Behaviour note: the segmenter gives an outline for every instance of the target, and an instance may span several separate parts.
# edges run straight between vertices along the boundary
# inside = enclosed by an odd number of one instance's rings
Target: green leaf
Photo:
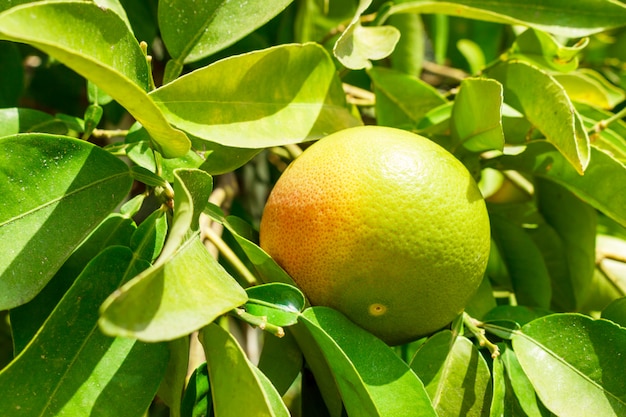
[[[590,137],[594,147],[601,150],[610,155],[615,159],[626,165],[626,142],[624,139],[626,136],[626,123],[622,120],[615,120],[607,125],[604,121],[614,116],[613,113],[582,104],[577,104],[576,107],[580,114],[586,127],[589,131],[593,130],[597,130],[597,126],[602,125],[605,127],[598,132],[594,132]]]
[[[506,393],[506,383],[504,373],[504,369],[501,357],[497,356],[493,361],[492,370],[492,379],[493,391],[489,417],[500,417],[505,415],[504,413]],[[502,352],[504,344],[497,344]]]
[[[425,54],[425,39],[424,27],[421,16],[414,14],[404,14],[391,16],[388,23],[399,30],[401,35],[392,53],[389,57],[392,69],[411,75],[416,76],[422,72],[422,66]]]
[[[246,289],[248,296],[248,300],[244,307],[248,313],[261,317],[266,317],[268,322],[277,326],[289,326],[295,324],[299,313],[305,308],[305,297],[299,289],[293,286],[282,283],[270,283],[268,284],[254,286]]]
[[[107,217],[80,245],[71,255],[44,288],[32,301],[10,310],[10,315],[15,356],[19,353],[35,335],[41,326],[76,279],[91,260],[109,246],[120,245],[129,246],[131,236],[137,228],[131,219],[118,214],[112,214]]]
[[[577,311],[581,306],[588,292],[589,287],[592,281],[596,262],[596,252],[595,248],[597,217],[596,211],[564,187],[552,181],[542,178],[537,178],[535,182],[535,190],[539,212],[554,229],[562,242],[567,266],[567,273],[562,280],[553,283],[553,304],[559,305],[571,311]]]
[[[376,109],[377,123],[384,126],[413,128],[417,126],[418,122],[424,118],[428,112],[437,107],[447,103],[446,99],[434,88],[415,76],[402,73],[394,70],[381,67],[371,67],[367,72],[373,83],[376,96]]]
[[[229,46],[263,25],[287,7],[293,0],[283,0],[273,1],[269,3],[263,0],[254,0],[243,3],[224,0],[204,0],[200,1],[190,0],[168,0],[159,2],[158,13],[159,25],[163,39],[168,51],[182,69],[183,64],[197,61]]]
[[[502,85],[496,81],[488,79],[470,78],[462,81],[452,109],[451,135],[455,144],[461,144],[467,149],[473,152],[481,152],[489,150],[502,150],[504,145],[501,110],[503,101]]]
[[[443,1],[431,0],[433,1],[406,1],[392,6],[389,13],[418,13],[427,14],[434,13],[515,25],[530,26],[548,32],[571,37],[580,37],[623,26],[626,19],[626,7],[617,1],[609,0],[581,0],[574,3],[567,0],[531,0],[525,1],[522,8],[518,0],[502,0],[495,2],[480,0],[469,0]]]
[[[36,132],[56,134],[65,134],[69,131],[65,123],[46,113],[37,110],[13,107],[9,108],[0,109],[0,137],[8,136],[20,133],[27,133]]]
[[[182,337],[167,343],[169,354],[169,359],[165,373],[158,390],[157,397],[165,403],[170,409],[170,417],[181,417],[182,401],[183,399],[181,394],[184,392],[187,382],[188,371],[190,367],[190,352],[191,338],[187,337]]]
[[[370,60],[379,60],[385,58],[390,55],[393,51],[400,38],[400,31],[396,28],[392,26],[362,26],[360,22],[361,16],[371,4],[373,0],[360,0],[356,13],[352,20],[335,43],[333,50],[334,55],[345,67],[355,70],[372,67]]]
[[[98,311],[97,306],[125,280],[137,273],[147,265],[143,262],[134,260],[132,252],[128,248],[116,246],[109,248],[92,260],[26,349],[8,366],[0,372],[0,388],[3,399],[0,403],[0,414],[5,416],[26,415],[30,416],[89,415],[141,415],[152,401],[164,372],[168,353],[164,344],[145,344],[132,339],[111,338],[100,333],[97,326]]]
[[[572,101],[577,102],[604,109],[612,109],[626,98],[625,91],[613,85],[600,74],[593,70],[584,68],[577,71],[566,74],[555,74],[554,77],[559,84],[563,87]]]
[[[218,317],[246,302],[247,298],[246,293],[237,283],[208,252],[196,234],[184,243],[166,260],[158,262],[123,286],[106,300],[101,307],[100,327],[106,334],[133,337],[149,342],[172,340],[189,334],[212,322]]]
[[[22,57],[20,52],[16,45],[9,42],[0,42],[0,77],[3,81],[0,87],[0,108],[11,107],[17,105],[22,94],[23,87],[25,83],[24,76],[24,68],[22,65]]]
[[[528,417],[541,417],[545,414],[541,411],[544,407],[538,399],[533,386],[520,365],[515,353],[512,349],[506,348],[501,350],[501,358],[504,365],[509,382],[513,392],[517,398],[520,406],[524,411]]]
[[[551,295],[551,284],[549,275],[541,253],[533,241],[520,226],[499,215],[490,215],[493,238],[497,245],[502,257],[506,264],[517,300],[522,305],[547,309],[550,305]]]
[[[608,305],[602,312],[602,318],[610,320],[618,324],[623,327],[626,327],[626,297],[622,297],[615,300]]]
[[[289,416],[289,412],[275,389],[263,374],[250,363],[245,354],[233,336],[227,331],[214,323],[201,330],[199,337],[203,345],[207,360],[215,414],[224,417],[235,417],[259,415],[275,417]]]
[[[327,52],[317,44],[294,45],[284,45],[227,58],[192,72],[152,92],[150,96],[172,124],[196,137],[196,141],[215,142],[224,146],[255,149],[286,144],[319,138],[334,131],[360,124],[346,107],[344,94],[331,59]]]
[[[511,169],[547,178],[564,186],[586,202],[620,224],[626,227],[626,169],[623,164],[616,160],[610,155],[592,146],[589,166],[584,175],[580,175],[564,157],[561,153],[548,143],[544,142],[534,142],[528,144],[525,151],[517,155],[510,155],[504,156],[499,160],[498,169]]]
[[[303,356],[298,346],[294,337],[289,331],[281,338],[269,335],[265,333],[262,350],[259,360],[258,367],[270,380],[280,395],[284,395],[293,383],[302,369],[303,361]]]
[[[626,372],[626,362],[622,359],[626,354],[626,330],[606,320],[594,320],[586,316],[575,314],[555,314],[538,319],[524,326],[512,339],[514,350],[524,371],[530,380],[542,402],[549,410],[558,415],[565,415],[573,417],[594,415],[611,416],[623,416],[626,412],[626,383],[624,379]],[[563,392],[577,393],[575,395],[563,395]]]
[[[521,59],[529,61],[534,64],[546,69],[563,72],[569,72],[575,70],[578,66],[578,59],[577,55],[586,47],[589,42],[588,38],[584,38],[572,46],[563,46],[552,36],[542,31],[531,28],[529,28],[517,37],[507,58],[512,59]]]
[[[89,143],[65,137],[40,134],[21,134],[0,139],[0,192],[3,196],[0,206],[0,310],[16,307],[32,299],[46,284],[80,243],[122,200],[129,192],[132,182],[127,165],[107,152]]]
[[[300,317],[301,331],[306,332],[320,349],[334,376],[348,414],[356,416],[383,416],[400,415],[408,417],[413,416],[437,416],[421,382],[406,364],[383,342],[354,324],[337,311],[324,307],[311,307],[304,311]],[[303,350],[307,362],[311,363],[314,350]],[[302,349],[301,337],[296,333],[296,337]],[[316,379],[318,369],[312,368]]]
[[[563,88],[556,80],[545,72],[522,62],[515,61],[497,65],[488,74],[502,83],[504,87],[504,101],[523,114],[538,129],[545,135],[546,140],[555,145],[576,170],[579,174],[583,174],[589,163],[590,153],[589,139],[580,118]]]
[[[159,109],[146,94],[150,87],[150,71],[145,56],[131,31],[115,11],[101,8],[93,3],[73,1],[61,2],[37,2],[15,7],[0,14],[0,38],[29,44],[50,55],[95,84],[126,108],[150,133],[156,144],[166,157],[176,157],[184,155],[190,149],[190,143],[186,135],[170,126]],[[37,25],[32,24],[33,20],[37,20]]]
[[[212,399],[210,390],[208,368],[206,362],[195,369],[189,380],[182,402],[180,416],[183,417],[205,417],[209,415],[213,407]]]
[[[134,253],[137,258],[147,260],[145,261],[152,263],[162,251],[168,228],[167,221],[167,216],[163,210],[157,210],[144,219],[132,236],[129,244]]]
[[[410,364],[411,368],[423,382],[434,407],[439,417],[466,416],[479,416],[486,415],[491,398],[491,376],[487,365],[484,359],[470,340],[462,336],[457,336],[447,329],[430,337],[417,351]]]

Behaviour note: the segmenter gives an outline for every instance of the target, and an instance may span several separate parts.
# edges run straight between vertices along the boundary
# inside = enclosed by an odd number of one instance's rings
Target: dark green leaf
[[[177,62],[181,69],[183,63],[193,62],[210,55],[234,43],[270,20],[288,6],[293,0],[283,0],[273,1],[269,3],[263,0],[254,0],[243,3],[224,0],[203,0],[199,1],[191,0],[168,0],[159,2],[158,15],[159,25],[164,42],[170,54]]]
[[[154,91],[150,95],[171,123],[201,140],[218,143],[225,146],[255,149],[303,141],[318,138],[334,131],[361,124],[346,107],[344,95],[331,58],[321,46],[314,44],[284,45],[227,58],[188,74]]]
[[[61,121],[46,113],[36,110],[24,108],[14,108],[8,108],[0,109],[0,137],[14,135],[14,134],[36,132],[56,134],[65,134],[69,131],[67,125]]]
[[[449,329],[433,335],[417,351],[411,362],[411,368],[423,382],[437,413],[438,417],[467,416],[486,416],[489,412],[489,405],[491,398],[491,376],[487,365],[484,359],[469,339],[462,336],[455,336]]]
[[[133,234],[130,241],[130,247],[137,258],[145,260],[151,264],[158,256],[161,253],[168,229],[166,213],[162,210],[157,210],[151,214],[141,223]]]
[[[613,301],[602,312],[602,318],[610,320],[618,324],[623,327],[626,327],[626,296]]]
[[[268,322],[277,326],[289,326],[295,324],[299,313],[304,309],[305,303],[305,298],[301,291],[295,287],[284,283],[270,283],[265,285],[254,286],[246,289],[248,296],[248,301],[244,307],[247,312],[256,316],[262,317],[266,317]]]
[[[508,348],[501,349],[501,358],[504,365],[509,382],[513,392],[517,398],[520,406],[524,411],[528,417],[541,417],[545,414],[541,411],[545,408],[538,399],[533,386],[521,367],[514,351]]]
[[[0,310],[16,307],[32,299],[48,282],[82,240],[119,204],[129,191],[132,182],[127,165],[107,152],[89,143],[65,137],[40,134],[24,134],[0,138],[0,191],[3,197],[0,203]]]
[[[541,253],[532,240],[521,227],[498,215],[493,215],[490,217],[493,236],[501,255],[507,266],[517,300],[522,305],[547,309],[550,305],[551,295],[551,284],[549,275]]]
[[[500,161],[499,168],[516,170],[526,173],[544,177],[563,185],[587,203],[622,225],[626,225],[626,170],[623,164],[616,160],[609,154],[592,147],[589,166],[584,175],[580,175],[562,155],[561,153],[548,143],[539,141],[528,144],[525,151],[517,155],[504,156]],[[612,181],[607,181],[608,177]]]
[[[280,395],[284,395],[292,384],[302,369],[303,361],[303,356],[291,332],[286,332],[285,336],[281,338],[265,333],[262,349],[258,365],[259,368],[271,381]]]
[[[207,364],[203,363],[199,367],[195,369],[189,380],[182,402],[180,416],[183,417],[204,417],[209,416],[213,405],[210,391],[208,369]]]
[[[514,350],[524,371],[530,380],[543,404],[555,414],[574,417],[595,415],[610,416],[623,416],[626,412],[626,363],[623,359],[626,355],[626,330],[606,320],[594,320],[586,316],[575,314],[556,314],[541,318],[527,324],[512,339]],[[563,395],[563,391],[574,393],[577,395]]]
[[[9,42],[0,42],[0,78],[3,82],[0,86],[0,108],[11,107],[17,105],[24,85],[24,70],[22,64],[22,58],[17,46]]]
[[[100,333],[97,326],[98,312],[97,306],[124,281],[134,275],[147,266],[144,262],[134,260],[130,249],[119,246],[109,248],[92,260],[26,349],[7,367],[0,372],[0,389],[3,399],[0,403],[0,414],[4,416],[26,415],[31,416],[141,415],[152,401],[164,372],[168,353],[164,344],[144,344],[133,339],[111,338]]]
[[[235,417],[261,415],[274,417],[289,416],[289,412],[275,389],[260,372],[248,360],[240,346],[231,334],[213,322],[202,330],[199,337],[203,345],[207,360],[215,414],[224,417]]]
[[[383,342],[354,324],[337,311],[324,307],[313,307],[304,311],[300,318],[301,330],[308,333],[320,349],[334,376],[348,414],[356,416],[389,416],[393,415],[412,416],[437,416],[421,382],[406,364]],[[305,357],[310,364],[314,350],[304,350]],[[317,369],[313,367],[312,372],[316,375]],[[295,333],[301,347],[300,337]]]
[[[190,145],[189,139],[181,132],[171,127],[146,93],[151,88],[150,73],[146,58],[128,26],[115,11],[87,2],[35,2],[10,9],[0,14],[0,38],[29,44],[43,51],[94,83],[121,104],[147,129],[162,152],[168,157],[176,157],[184,155],[189,149]],[[37,21],[36,25],[32,24],[33,20]]]

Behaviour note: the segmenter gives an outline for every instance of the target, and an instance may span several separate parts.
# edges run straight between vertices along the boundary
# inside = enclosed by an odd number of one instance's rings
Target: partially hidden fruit
[[[267,201],[260,225],[260,244],[293,278],[313,305],[325,305],[339,310],[354,322],[392,345],[408,342],[438,330],[451,322],[462,310],[481,282],[490,250],[490,227],[484,200],[474,180],[466,169],[453,155],[426,138],[398,129],[373,126],[364,126],[339,131],[320,140],[311,146],[288,167],[278,180]]]

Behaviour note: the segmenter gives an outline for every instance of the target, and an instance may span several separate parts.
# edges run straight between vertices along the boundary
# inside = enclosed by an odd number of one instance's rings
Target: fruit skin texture
[[[340,131],[323,138],[311,146],[288,167],[278,180],[267,201],[260,225],[260,244],[292,277],[313,305],[323,305],[337,309],[353,321],[391,345],[405,343],[438,330],[451,322],[462,310],[481,282],[487,263],[490,246],[489,220],[484,201],[474,180],[464,166],[452,155],[430,140],[403,130],[374,126],[361,126]]]

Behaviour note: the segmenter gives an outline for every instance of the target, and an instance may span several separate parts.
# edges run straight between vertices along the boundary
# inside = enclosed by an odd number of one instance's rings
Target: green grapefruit
[[[489,219],[481,193],[469,172],[452,154],[428,139],[403,130],[374,126],[362,126],[339,131],[314,143],[284,171],[270,194],[263,213],[260,228],[260,246],[289,273],[313,305],[323,305],[337,309],[357,324],[392,345],[408,342],[438,330],[451,322],[462,310],[481,282],[486,267],[490,246]]]

